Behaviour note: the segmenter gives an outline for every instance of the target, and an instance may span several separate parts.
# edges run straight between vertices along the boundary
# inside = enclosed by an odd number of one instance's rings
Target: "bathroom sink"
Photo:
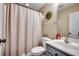
[[[73,42],[69,44],[73,45],[71,46],[78,47],[79,49],[79,44],[74,42]]]

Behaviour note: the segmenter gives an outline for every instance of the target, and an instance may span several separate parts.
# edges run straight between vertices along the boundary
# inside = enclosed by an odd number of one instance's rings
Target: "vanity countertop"
[[[62,51],[71,55],[78,56],[79,56],[79,44],[74,46],[67,43],[63,42],[63,40],[52,40],[50,41],[46,41],[46,43],[53,47],[54,47],[60,50],[61,51]]]

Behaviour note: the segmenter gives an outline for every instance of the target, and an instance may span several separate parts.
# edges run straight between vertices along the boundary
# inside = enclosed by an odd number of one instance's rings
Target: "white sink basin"
[[[73,42],[69,44],[73,45],[71,46],[78,47],[79,49],[79,44],[74,42]]]

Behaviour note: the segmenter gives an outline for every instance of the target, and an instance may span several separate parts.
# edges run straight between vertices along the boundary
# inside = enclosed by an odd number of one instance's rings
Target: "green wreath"
[[[52,13],[53,12],[49,11],[45,14],[47,15],[45,16],[47,20],[51,19],[52,15]]]

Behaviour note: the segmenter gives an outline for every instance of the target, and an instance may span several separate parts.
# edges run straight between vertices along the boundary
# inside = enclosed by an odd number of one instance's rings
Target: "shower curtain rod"
[[[21,4],[17,3],[14,3],[21,6],[27,8],[40,12],[40,11],[30,8]]]

